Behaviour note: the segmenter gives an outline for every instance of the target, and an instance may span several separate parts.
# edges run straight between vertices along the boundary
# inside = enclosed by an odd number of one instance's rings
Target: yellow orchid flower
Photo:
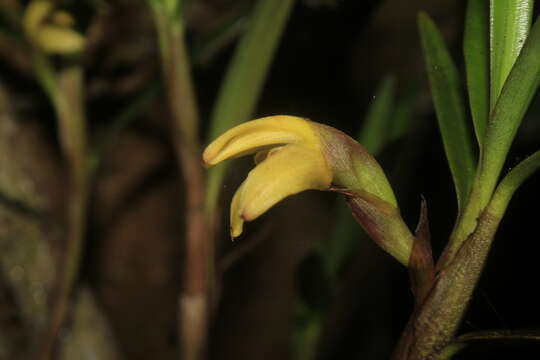
[[[202,157],[207,165],[214,165],[224,160],[254,153],[257,165],[249,174],[247,178],[237,191],[232,200],[230,217],[231,225],[231,236],[236,237],[241,235],[244,221],[250,221],[255,219],[285,197],[310,189],[324,190],[330,187],[332,179],[332,173],[322,152],[321,140],[315,128],[305,119],[289,116],[275,116],[247,122],[226,132],[207,147]]]
[[[65,55],[79,52],[83,50],[86,42],[84,36],[72,29],[74,22],[73,17],[67,12],[60,10],[56,10],[53,2],[49,0],[34,0],[26,7],[23,19],[23,27],[29,40],[36,46],[47,53]]]
[[[401,262],[407,264],[412,245],[412,236],[400,216],[395,197],[383,171],[373,157],[360,145],[345,134],[331,127],[295,116],[277,115],[250,121],[230,129],[208,145],[203,154],[203,160],[208,167],[225,160],[255,153],[256,165],[238,189],[232,199],[230,213],[231,237],[237,237],[242,233],[244,222],[254,220],[274,205],[286,197],[309,189],[324,190],[337,190],[345,194],[357,220],[377,243]]]

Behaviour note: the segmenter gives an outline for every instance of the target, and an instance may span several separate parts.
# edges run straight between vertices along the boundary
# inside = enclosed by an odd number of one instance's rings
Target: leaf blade
[[[506,80],[521,50],[530,28],[532,17],[532,12],[534,4],[534,0],[507,0],[503,1],[495,0],[490,0],[490,48],[491,70],[491,109],[493,109],[500,94]]]
[[[418,19],[420,34],[433,101],[445,151],[452,175],[460,210],[464,205],[469,194],[476,165],[475,157],[472,142],[469,135],[466,115],[461,93],[459,76],[456,68],[445,45],[441,35],[434,23],[426,13],[420,13]]]
[[[292,7],[294,0],[260,0],[256,5],[246,31],[237,48],[220,90],[211,118],[210,138],[214,138],[230,128],[249,119],[253,112],[258,99],[271,62]]]
[[[540,84],[540,19],[537,19],[530,33],[502,90],[496,105],[492,112],[487,129],[484,147],[480,157],[479,178],[483,188],[482,193],[481,203],[486,204],[489,199],[498,179],[511,145],[523,118]]]
[[[395,102],[395,94],[396,82],[394,77],[390,76],[386,76],[381,82],[370,105],[361,130],[358,136],[358,142],[362,144],[371,154],[379,153],[387,142],[388,138],[391,118],[393,106]]]
[[[488,45],[489,41],[488,36],[488,9],[484,0],[469,0],[467,10],[465,26],[463,49],[466,70],[469,104],[474,126],[477,142],[481,148],[489,115],[490,88],[489,79],[489,54]]]

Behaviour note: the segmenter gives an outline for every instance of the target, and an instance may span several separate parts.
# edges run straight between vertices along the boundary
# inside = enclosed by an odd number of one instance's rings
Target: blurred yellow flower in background
[[[78,32],[72,29],[75,23],[73,17],[68,13],[62,10],[56,10],[53,2],[48,0],[32,0],[26,8],[23,19],[23,24],[24,30],[30,42],[46,53],[65,55],[80,52],[84,49],[85,43],[85,37]]]

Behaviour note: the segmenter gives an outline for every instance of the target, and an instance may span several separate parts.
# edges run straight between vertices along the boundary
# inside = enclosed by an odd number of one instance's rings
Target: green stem
[[[43,87],[51,99],[58,118],[58,128],[61,147],[68,164],[70,173],[70,185],[67,214],[67,240],[63,263],[58,284],[52,304],[49,326],[44,337],[40,351],[40,359],[46,360],[53,358],[56,339],[66,316],[70,297],[73,291],[79,271],[86,228],[86,214],[90,184],[90,176],[87,165],[87,135],[83,96],[83,80],[82,67],[78,65],[69,65],[55,76],[44,54],[37,54],[36,71]]]
[[[501,209],[487,207],[478,221],[478,226],[456,254],[455,258],[444,268],[440,271],[434,284],[426,299],[413,314],[405,330],[393,356],[392,360],[403,360],[442,359],[440,352],[451,342],[460,324],[482,271],[494,236],[502,216]]]
[[[447,359],[451,354],[445,349],[452,341],[464,315],[481,274],[498,226],[514,193],[527,178],[540,168],[540,150],[518,165],[503,179],[494,192],[490,202],[480,216],[475,230],[463,243],[452,258],[447,257],[443,267],[441,267],[434,285],[424,303],[415,311],[404,332],[401,340],[393,356],[393,360]]]
[[[495,188],[512,142],[528,107],[540,83],[540,21],[537,19],[530,33],[505,82],[496,104],[491,113],[484,140],[477,172],[466,208],[461,215],[451,236],[449,244],[442,257],[442,266],[449,262],[476,226],[477,219],[492,197]]]

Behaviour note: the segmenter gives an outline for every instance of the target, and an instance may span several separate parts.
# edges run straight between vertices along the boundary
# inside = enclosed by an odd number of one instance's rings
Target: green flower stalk
[[[88,162],[88,149],[87,128],[84,101],[84,78],[80,55],[85,51],[86,37],[73,29],[75,22],[73,17],[67,12],[57,9],[55,2],[48,0],[32,0],[25,9],[22,24],[32,54],[34,70],[38,81],[48,96],[54,108],[58,123],[58,136],[64,157],[69,169],[69,194],[66,206],[66,243],[56,287],[51,297],[49,322],[41,337],[36,358],[43,360],[49,360],[54,357],[59,332],[64,324],[70,305],[70,297],[75,289],[83,253],[87,222],[87,210],[91,186],[91,175]],[[53,55],[62,59],[58,65],[49,57]]]
[[[281,115],[262,118],[239,125],[226,132],[211,143],[203,153],[204,163],[210,166],[225,160],[255,153],[256,167],[249,173],[247,178],[240,186],[233,198],[231,205],[231,237],[238,237],[242,232],[244,222],[256,219],[274,205],[288,196],[310,189],[336,191],[345,195],[355,217],[377,244],[404,265],[408,264],[414,238],[402,219],[391,187],[383,171],[373,157],[359,144],[347,135],[336,129],[298,117]]]

